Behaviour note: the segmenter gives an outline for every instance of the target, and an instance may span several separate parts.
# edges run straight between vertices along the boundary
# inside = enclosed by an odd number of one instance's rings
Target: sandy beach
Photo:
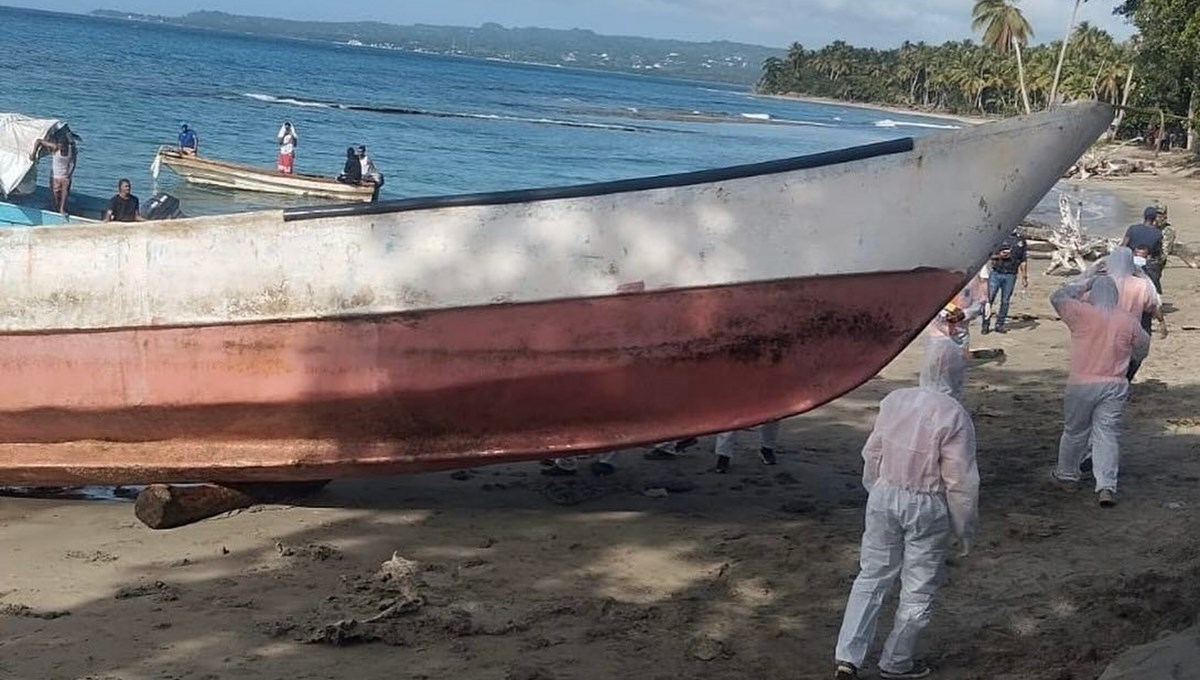
[[[997,119],[991,118],[924,110],[860,102],[852,102],[838,99],[805,95],[779,95],[755,94],[759,97],[782,99],[850,108],[862,109],[886,113],[908,116],[916,116],[949,120],[971,125],[983,124]]]
[[[642,450],[624,452],[612,478],[547,479],[535,463],[395,478],[336,482],[302,506],[264,506],[171,531],[153,532],[134,520],[131,503],[0,498],[0,678],[142,680],[377,678],[488,680],[747,678],[794,680],[828,677],[843,606],[857,567],[863,501],[860,450],[882,395],[915,382],[919,348],[914,346],[859,390],[819,410],[786,421],[779,466],[760,465],[755,432],[742,432],[732,473],[712,474],[712,437],[673,463],[642,460]],[[1068,335],[1046,300],[1061,278],[1043,275],[1044,261],[1033,262],[1029,294],[1014,296],[1011,333],[974,337],[974,347],[1003,348],[1005,357],[971,366],[967,400],[979,432],[982,532],[972,557],[951,567],[928,638],[929,656],[945,680],[1055,680],[1095,678],[1117,652],[1193,623],[1200,594],[1200,460],[1193,454],[1200,443],[1200,378],[1193,363],[1200,347],[1200,273],[1173,260],[1164,275],[1171,337],[1155,340],[1127,410],[1119,507],[1101,511],[1088,489],[1072,495],[1045,486],[1058,443]],[[1185,168],[1158,174],[1092,181],[1136,206],[1165,202],[1182,241],[1200,241],[1200,187]]]

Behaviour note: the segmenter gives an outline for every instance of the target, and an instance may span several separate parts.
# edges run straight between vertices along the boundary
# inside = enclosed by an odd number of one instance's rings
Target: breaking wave
[[[890,119],[884,119],[874,123],[875,127],[887,128],[906,127],[915,127],[933,129],[946,129],[948,130],[961,129],[960,125],[939,124],[912,122],[895,121]]]

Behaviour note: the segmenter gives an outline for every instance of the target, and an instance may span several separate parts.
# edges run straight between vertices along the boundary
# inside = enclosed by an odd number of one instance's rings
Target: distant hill
[[[650,73],[747,85],[752,85],[759,80],[763,61],[770,57],[784,57],[784,50],[728,41],[696,42],[624,36],[608,36],[582,29],[509,28],[490,22],[476,28],[426,25],[396,25],[377,22],[317,22],[237,15],[213,11],[196,11],[180,17],[141,14],[112,10],[96,10],[92,14],[100,17],[167,24],[260,35],[346,43],[368,47],[466,56],[639,73]]]

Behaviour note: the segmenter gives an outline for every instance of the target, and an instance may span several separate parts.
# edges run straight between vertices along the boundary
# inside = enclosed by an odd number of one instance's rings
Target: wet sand
[[[0,679],[434,678],[528,680],[614,678],[827,678],[847,590],[856,572],[863,500],[859,452],[881,396],[915,381],[918,352],[910,349],[864,387],[826,407],[786,422],[779,466],[761,466],[754,432],[742,433],[732,474],[712,474],[712,437],[675,463],[644,461],[639,450],[623,454],[614,477],[552,481],[536,463],[386,479],[336,482],[304,506],[266,506],[172,531],[152,532],[135,521],[130,503],[0,499]],[[974,346],[1004,348],[1004,360],[977,363],[969,373],[968,402],[979,431],[983,528],[972,557],[952,567],[928,636],[929,657],[949,680],[1093,678],[1121,650],[1191,624],[1200,606],[1200,457],[1200,379],[1194,366],[1200,345],[1200,274],[1173,261],[1164,276],[1172,337],[1155,340],[1127,413],[1118,508],[1101,511],[1088,490],[1068,494],[1045,487],[1058,439],[1067,336],[1045,299],[1061,278],[1041,275],[1044,262],[1034,262],[1029,297],[1015,296],[1011,333],[974,338]],[[1094,182],[1137,206],[1163,200],[1183,241],[1200,241],[1200,181],[1172,171]],[[647,486],[672,489],[665,498],[644,495]]]

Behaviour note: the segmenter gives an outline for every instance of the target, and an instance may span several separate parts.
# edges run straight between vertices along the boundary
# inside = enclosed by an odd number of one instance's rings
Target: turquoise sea
[[[559,185],[679,172],[774,159],[958,127],[955,121],[761,97],[724,85],[396,51],[328,43],[280,39],[0,7],[0,43],[7,46],[8,62],[0,94],[0,111],[66,119],[82,138],[75,190],[97,195],[111,195],[119,177],[129,177],[143,199],[160,190],[178,196],[187,214],[206,214],[296,204],[296,199],[197,188],[180,182],[165,168],[156,186],[149,171],[156,146],[174,142],[181,121],[198,131],[204,156],[273,167],[276,131],[283,120],[291,120],[300,134],[296,170],[331,175],[339,172],[347,145],[365,144],[387,179],[383,199]],[[1110,195],[1086,193],[1090,229],[1100,230],[1124,211]],[[1038,211],[1055,220],[1057,196],[1052,194]]]

